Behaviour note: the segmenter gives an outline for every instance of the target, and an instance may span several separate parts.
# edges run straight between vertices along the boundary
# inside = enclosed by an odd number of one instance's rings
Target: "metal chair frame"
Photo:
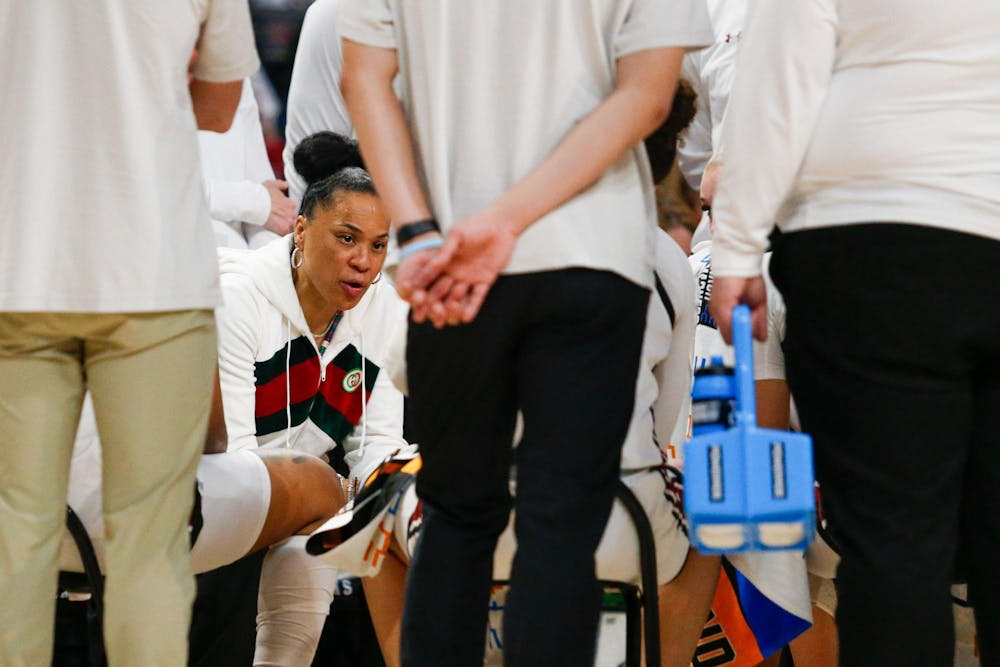
[[[107,663],[103,639],[103,603],[104,581],[92,542],[82,522],[72,508],[67,506],[66,526],[80,555],[84,570],[83,575],[71,572],[60,572],[59,579],[58,597],[69,600],[71,596],[83,594],[79,602],[86,601],[87,609],[88,656],[91,667],[106,667]]]
[[[616,499],[620,501],[630,517],[635,528],[639,546],[641,586],[622,581],[600,580],[600,584],[606,588],[615,588],[622,592],[625,604],[626,624],[626,650],[625,663],[627,667],[641,667],[644,643],[647,666],[659,666],[661,656],[660,647],[659,604],[655,539],[649,519],[643,507],[629,487],[619,479],[615,491]],[[509,585],[507,580],[494,580],[494,585]]]

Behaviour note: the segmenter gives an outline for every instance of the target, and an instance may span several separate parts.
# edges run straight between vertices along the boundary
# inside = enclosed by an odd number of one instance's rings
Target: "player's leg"
[[[102,326],[91,329],[85,353],[88,386],[92,394],[103,454],[103,502],[106,532],[105,638],[110,665],[180,665],[186,663],[188,630],[194,585],[190,562],[189,521],[194,498],[195,472],[205,441],[216,358],[215,325],[213,311],[186,311],[182,312],[120,315],[104,319]]]
[[[621,479],[639,501],[650,523],[655,546],[659,602],[661,664],[670,667],[686,667],[690,664],[710,610],[719,576],[720,559],[715,556],[704,556],[692,549],[683,524],[681,508],[674,504],[675,494],[668,495],[668,475],[676,480],[680,474],[669,469],[665,471],[652,470],[624,475]],[[640,556],[635,526],[632,518],[620,502],[615,502],[596,553],[597,574],[600,579],[641,583]]]
[[[344,499],[338,476],[328,464],[314,456],[295,451],[258,449],[203,456],[199,468],[199,485],[202,494],[203,528],[192,550],[192,563],[197,571],[207,570],[233,561],[251,552],[274,545],[265,558],[262,566],[258,602],[258,627],[254,665],[297,665],[310,663],[326,619],[338,576],[335,569],[304,552],[305,536],[342,506]]]
[[[801,635],[791,642],[790,647],[795,666],[803,667],[838,667],[838,653],[837,632],[834,613],[836,606],[836,593],[833,581],[810,574],[809,578],[812,603],[813,625]]]
[[[784,342],[789,382],[804,428],[814,439],[816,467],[831,532],[843,550],[838,573],[838,627],[841,663],[854,666],[897,664],[951,665],[954,647],[950,589],[958,532],[959,504],[973,410],[966,337],[971,328],[956,316],[956,293],[975,288],[952,270],[955,257],[964,257],[966,240],[961,235],[912,227],[878,224],[788,234],[777,243],[770,270],[787,303],[787,334]],[[912,266],[923,267],[918,280],[913,279]]]
[[[402,633],[402,656],[405,664],[447,667],[482,663],[493,554],[497,537],[507,524],[511,504],[508,485],[516,408],[514,392],[513,363],[524,303],[532,295],[524,289],[522,276],[503,276],[495,283],[474,322],[436,330],[429,324],[409,324],[407,350],[410,418],[415,441],[420,443],[423,465],[416,479],[417,492],[423,501],[422,533],[411,562],[407,583]]]
[[[1,313],[0,318],[0,510],[0,629],[0,664],[12,667],[32,667],[51,663],[58,551],[65,524],[69,462],[84,392],[80,362],[81,344],[62,333],[68,323],[63,315]]]
[[[995,510],[1000,506],[1000,449],[997,445],[996,411],[1000,401],[1000,354],[996,354],[997,364],[983,369],[977,389],[975,422],[970,457],[966,470],[963,503],[963,532],[969,599],[974,608],[978,647],[983,665],[1000,665],[1000,579],[996,571],[996,555],[1000,549],[1000,518]]]
[[[659,587],[659,599],[661,655],[662,664],[671,667],[685,667],[690,664],[710,610],[720,570],[720,560],[719,556],[703,555],[690,547],[682,569],[672,581]]]
[[[397,667],[401,664],[400,649],[400,637],[404,595],[407,573],[407,566],[394,548],[383,560],[381,570],[376,576],[362,579],[366,599],[374,628],[386,667]]]
[[[270,503],[264,525],[252,550],[264,548],[293,535],[308,535],[323,522],[335,514],[346,502],[340,479],[331,466],[317,457],[303,453],[278,450],[259,449],[254,452],[264,461],[270,481]]]

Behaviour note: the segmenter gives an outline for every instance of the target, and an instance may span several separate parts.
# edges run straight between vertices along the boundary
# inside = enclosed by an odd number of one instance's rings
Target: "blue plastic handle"
[[[732,333],[735,356],[735,376],[737,388],[736,396],[737,424],[748,426],[756,426],[756,415],[755,392],[753,362],[753,348],[751,324],[751,311],[747,305],[739,305],[734,308],[732,316]]]
[[[742,304],[732,312],[732,329],[735,352],[735,366],[729,394],[705,393],[706,398],[721,396],[735,399],[735,420],[730,428],[712,429],[694,436],[685,445],[685,479],[684,502],[692,543],[703,553],[730,553],[754,549],[803,549],[813,537],[815,520],[812,445],[809,435],[779,430],[758,428],[756,416],[751,310]]]

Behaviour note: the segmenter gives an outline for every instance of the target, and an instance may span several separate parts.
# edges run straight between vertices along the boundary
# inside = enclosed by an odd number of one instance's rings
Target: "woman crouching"
[[[386,369],[395,337],[405,335],[407,308],[389,281],[380,278],[389,239],[389,221],[354,143],[326,131],[305,139],[295,151],[295,168],[308,182],[293,233],[253,252],[220,250],[220,272],[225,305],[219,312],[219,366],[228,449],[289,448],[324,457],[338,473],[349,480],[362,479],[386,456],[408,445],[402,438],[403,398],[390,381]],[[336,585],[337,571],[303,552],[304,537],[297,537],[271,549],[262,567],[254,665],[303,665],[311,662]]]

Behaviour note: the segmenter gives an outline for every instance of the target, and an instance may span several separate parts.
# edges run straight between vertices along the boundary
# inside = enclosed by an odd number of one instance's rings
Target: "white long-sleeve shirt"
[[[1000,25],[1000,3],[976,0],[812,0],[755,0],[748,15],[723,136],[727,160],[713,207],[716,224],[713,264],[716,275],[757,276],[773,221],[785,232],[865,222],[898,222],[932,226],[1000,240],[1000,48],[995,26]]]
[[[275,179],[267,156],[258,107],[249,78],[243,81],[242,95],[231,128],[225,133],[199,131],[198,137],[204,184],[218,246],[244,248],[248,247],[242,229],[242,222],[259,227],[266,223],[271,210],[271,199],[262,181]]]
[[[681,76],[689,82],[697,95],[695,117],[690,125],[681,135],[677,151],[678,165],[688,184],[697,191],[700,187],[700,181],[705,168],[721,141],[721,130],[730,92],[737,54],[746,14],[748,0],[709,0],[708,7],[715,40],[712,45],[702,50],[685,54]]]

